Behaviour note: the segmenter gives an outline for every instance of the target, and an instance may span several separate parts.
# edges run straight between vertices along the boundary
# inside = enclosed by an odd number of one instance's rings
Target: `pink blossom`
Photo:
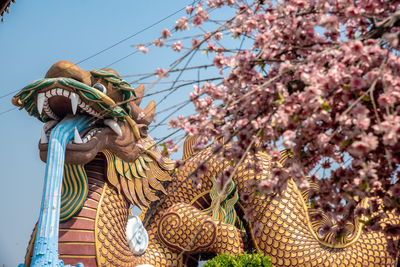
[[[214,38],[216,41],[220,41],[221,40],[223,36],[221,32],[218,32],[214,34]]]
[[[247,221],[251,221],[253,217],[254,212],[253,208],[249,207],[248,207],[244,209],[244,219]]]
[[[215,50],[215,44],[211,42],[208,42],[208,44],[206,50],[209,52],[214,52]]]
[[[386,107],[392,107],[396,101],[396,99],[392,96],[389,94],[383,94],[378,97],[378,102],[381,106]]]
[[[223,66],[224,58],[220,56],[216,56],[213,61],[213,62],[216,67],[221,69]]]
[[[148,47],[147,47],[144,45],[137,45],[136,48],[143,53],[147,53],[149,51]]]
[[[175,29],[178,30],[182,31],[188,29],[189,29],[189,27],[188,20],[186,16],[181,17],[179,20],[176,21]]]
[[[366,84],[362,78],[358,77],[352,77],[352,79],[350,83],[350,86],[355,89],[358,90],[360,90],[366,86]]]
[[[346,14],[346,16],[351,17],[355,17],[359,15],[360,15],[361,12],[360,9],[354,6],[351,6],[349,7],[345,10]]]
[[[192,39],[192,47],[194,48],[199,46],[201,42],[200,40],[196,39]]]
[[[306,179],[301,180],[301,183],[298,185],[300,190],[304,190],[309,188],[310,186],[309,181]]]
[[[320,20],[319,23],[319,25],[327,29],[328,30],[335,30],[338,26],[338,24],[337,17],[333,15],[328,15],[330,16],[323,15]]]
[[[173,118],[168,122],[168,126],[172,128],[178,128],[180,124],[178,120],[174,118]]]
[[[164,29],[161,31],[162,37],[163,39],[167,39],[167,38],[171,37],[171,34],[169,30],[168,29]]]
[[[361,136],[361,140],[352,143],[350,153],[353,155],[358,157],[363,156],[367,153],[373,150],[375,150],[378,144],[378,138],[374,135],[371,133],[367,134],[369,135],[364,134]]]
[[[179,52],[183,49],[183,45],[182,45],[181,41],[179,41],[173,44],[172,45],[172,49],[175,51]]]
[[[193,6],[187,6],[186,8],[186,12],[188,15],[192,14],[193,10],[194,10]]]
[[[201,7],[198,7],[196,11],[196,15],[198,15],[201,19],[205,21],[209,19],[209,15],[207,11]]]
[[[361,185],[362,181],[362,179],[358,177],[356,177],[353,181],[354,185],[359,186]]]
[[[283,147],[290,148],[294,156],[286,162],[285,168],[272,167],[270,179],[256,180],[251,188],[267,194],[283,189],[289,177],[293,178],[298,186],[307,188],[306,176],[312,176],[313,170],[320,169],[326,174],[320,179],[313,178],[320,186],[320,191],[314,193],[318,198],[317,205],[342,226],[338,228],[327,227],[330,233],[344,233],[343,215],[352,220],[356,203],[366,197],[375,197],[379,193],[387,206],[393,208],[389,195],[397,191],[392,180],[399,166],[398,156],[400,129],[400,66],[398,29],[388,27],[383,30],[382,37],[369,35],[375,30],[373,21],[382,22],[394,14],[400,5],[392,2],[364,0],[358,1],[317,1],[293,0],[281,2],[271,1],[249,7],[244,1],[222,0],[207,0],[187,8],[187,13],[192,15],[191,24],[199,26],[208,22],[202,37],[192,38],[192,48],[200,50],[200,44],[206,43],[204,65],[198,70],[203,79],[217,69],[221,74],[215,73],[216,84],[207,82],[196,84],[189,96],[197,114],[172,120],[170,126],[181,128],[189,134],[198,134],[203,148],[211,140],[224,136],[230,145],[219,156],[236,164],[242,157],[251,142],[257,145],[249,150],[249,154],[266,150],[275,162],[280,158],[279,150]],[[229,22],[221,21],[216,12],[208,13],[207,7],[228,9],[237,15]],[[219,28],[225,22],[227,28],[229,47],[222,47],[219,41],[223,35]],[[188,30],[188,19],[182,17],[177,23],[177,30]],[[176,43],[171,46],[176,52],[184,48]],[[222,149],[221,144],[215,144],[212,149]],[[351,204],[344,208],[342,199]],[[324,32],[316,30],[317,26],[324,27]],[[379,192],[369,189],[373,187],[379,187]],[[223,184],[227,175],[219,179]],[[206,70],[205,65],[214,65]],[[196,65],[191,61],[189,68]],[[365,181],[368,189],[363,190]],[[249,218],[255,214],[248,212]],[[252,166],[256,173],[258,167]],[[358,214],[365,212],[358,210]],[[211,57],[213,51],[216,55]]]
[[[352,110],[353,118],[354,118],[353,123],[357,126],[365,130],[369,128],[371,120],[370,121],[369,115],[370,111],[363,105],[358,105]]]
[[[357,40],[353,42],[352,45],[352,52],[359,54],[361,54],[363,51],[363,45],[361,41]]]
[[[385,33],[382,37],[382,39],[389,43],[391,47],[397,47],[399,44],[399,37],[397,32],[394,32],[390,33]]]
[[[398,142],[398,137],[395,131],[388,131],[383,137],[383,142],[385,145],[392,146],[396,145]]]
[[[156,74],[161,78],[167,77],[167,75],[168,75],[166,70],[162,68],[157,68],[156,70]]]
[[[378,178],[376,169],[374,167],[372,164],[368,164],[363,168],[359,170],[359,174],[362,179],[376,179]]]
[[[288,130],[283,133],[283,144],[285,148],[291,148],[293,146],[293,142],[295,137],[295,132],[290,130]]]
[[[164,41],[161,39],[157,39],[153,42],[155,46],[162,47],[164,45]]]
[[[137,119],[140,120],[141,120],[145,117],[145,113],[144,112],[140,112],[138,115]]]
[[[202,19],[199,15],[195,15],[193,18],[192,22],[193,26],[197,26],[198,27],[202,25]]]
[[[240,196],[241,201],[245,203],[246,203],[248,202],[250,198],[250,194],[246,193],[242,193]]]

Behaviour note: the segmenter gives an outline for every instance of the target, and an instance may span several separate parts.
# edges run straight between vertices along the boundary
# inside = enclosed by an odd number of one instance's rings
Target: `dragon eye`
[[[105,94],[107,93],[107,89],[106,88],[103,84],[99,83],[97,83],[93,85],[93,88],[95,88]]]

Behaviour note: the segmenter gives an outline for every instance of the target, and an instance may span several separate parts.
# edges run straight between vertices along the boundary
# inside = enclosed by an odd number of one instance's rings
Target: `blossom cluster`
[[[170,121],[170,127],[184,129],[189,135],[199,135],[199,145],[204,145],[216,138],[223,137],[232,145],[223,149],[223,156],[236,163],[240,161],[247,150],[250,154],[262,149],[278,160],[282,148],[290,150],[294,157],[283,168],[273,168],[270,178],[255,185],[263,193],[278,192],[283,189],[283,181],[289,177],[297,183],[300,189],[307,189],[311,181],[319,185],[320,190],[312,194],[314,206],[332,218],[339,226],[356,216],[375,214],[380,209],[389,212],[400,212],[399,162],[400,158],[400,71],[398,15],[394,17],[400,5],[397,1],[369,0],[286,0],[272,1],[208,0],[186,8],[189,18],[180,18],[175,25],[177,30],[188,30],[191,22],[195,28],[213,17],[206,11],[215,8],[236,8],[236,15],[217,30],[207,33],[203,40],[193,39],[193,49],[205,49],[209,55],[213,54],[212,63],[223,73],[228,73],[220,84],[206,82],[194,88],[190,96],[198,114],[188,117],[178,117]],[[234,39],[247,39],[252,44],[245,49],[232,52],[221,44],[222,31],[228,31]],[[372,218],[369,226],[373,229],[384,228],[392,234],[395,226],[385,226]],[[371,199],[368,209],[360,208],[360,201],[365,198]],[[176,52],[182,49],[179,42],[171,46]],[[167,39],[171,34],[164,29],[162,36]],[[327,232],[334,230],[326,225]],[[252,198],[247,195],[241,198]]]

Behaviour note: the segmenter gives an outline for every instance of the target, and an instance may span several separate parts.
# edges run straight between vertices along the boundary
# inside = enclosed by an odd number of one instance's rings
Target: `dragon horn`
[[[156,104],[154,100],[152,100],[146,107],[144,111],[144,115],[145,114],[144,120],[150,124],[152,121],[154,117],[155,113]]]
[[[153,119],[154,118],[155,110],[155,105],[156,107],[155,101],[150,101],[149,103],[144,110],[141,108],[139,106],[144,94],[144,85],[141,85],[136,88],[135,89],[136,98],[130,103],[132,113],[132,117],[138,124],[142,124],[149,125]]]
[[[136,88],[134,89],[136,96],[134,100],[134,103],[138,106],[139,106],[142,100],[144,93],[144,85],[142,85],[144,84],[140,85]]]
[[[148,125],[152,122],[154,116],[155,110],[155,101],[151,101],[144,110],[143,110],[135,104],[131,105],[132,114],[133,119],[139,124],[143,124]]]

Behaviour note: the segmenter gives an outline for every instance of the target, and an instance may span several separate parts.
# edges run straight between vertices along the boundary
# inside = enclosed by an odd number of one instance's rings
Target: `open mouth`
[[[82,101],[78,94],[62,88],[52,88],[37,94],[36,102],[38,113],[51,119],[47,122],[45,124],[42,130],[40,144],[47,144],[51,131],[54,127],[61,119],[70,114],[75,115],[90,115],[92,122],[89,127],[85,128],[80,132],[75,128],[74,139],[69,143],[78,144],[84,144],[93,140],[96,135],[101,133],[105,127],[108,127],[121,137],[122,133],[117,121],[112,118],[105,118],[105,114],[97,111],[84,101]]]
[[[71,113],[75,115],[77,112],[79,106],[79,113],[86,113],[97,118],[101,118],[103,116],[98,112],[96,111],[80,99],[80,98],[76,93],[60,88],[54,88],[45,92],[39,93],[37,97],[37,106],[39,114],[42,114],[43,109],[45,111],[47,116],[55,120],[59,120],[61,116],[64,117],[67,113]]]
[[[49,137],[54,126],[66,116],[87,115],[91,121],[88,127],[80,131],[75,128],[74,138],[67,146],[67,150],[83,152],[94,148],[103,136],[102,135],[114,134],[117,136],[122,136],[122,131],[119,124],[129,119],[129,110],[124,106],[119,106],[111,98],[106,95],[106,89],[104,85],[97,83],[92,86],[87,85],[72,78],[46,78],[35,81],[23,88],[13,99],[13,103],[21,108],[25,108],[29,114],[36,117],[40,120],[45,123],[41,133],[41,137],[39,145],[39,149],[44,152],[47,150]],[[130,99],[134,94],[131,88],[127,88],[125,92],[121,92],[127,94],[123,100]],[[109,73],[104,72],[104,75],[109,75]]]
[[[137,97],[134,89],[114,72],[105,70],[93,70],[86,72],[78,68],[70,62],[61,61],[54,64],[50,69],[48,73],[54,72],[49,77],[37,80],[29,84],[13,97],[12,103],[20,108],[24,108],[30,115],[35,117],[44,123],[39,144],[40,156],[46,162],[49,138],[54,128],[64,117],[86,115],[90,121],[89,126],[80,130],[74,128],[74,137],[68,144],[66,150],[66,159],[77,164],[81,162],[86,162],[109,143],[123,135],[125,126],[132,130],[136,139],[140,139],[140,134],[136,123],[132,118],[132,111],[130,102]],[[65,77],[53,76],[65,74]],[[70,71],[74,68],[75,74]],[[127,139],[123,136],[121,141]]]

